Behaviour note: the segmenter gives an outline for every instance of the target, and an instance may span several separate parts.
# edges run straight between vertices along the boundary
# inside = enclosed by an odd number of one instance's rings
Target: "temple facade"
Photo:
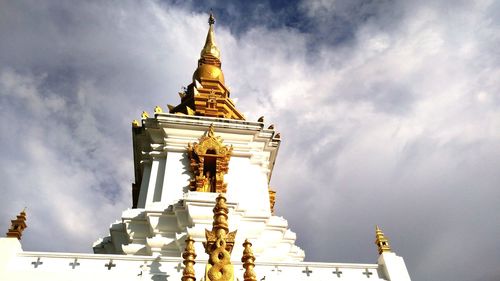
[[[380,228],[376,227],[375,242],[378,252],[373,264],[314,262],[304,262],[305,252],[295,243],[296,235],[289,227],[287,220],[274,214],[276,193],[269,185],[281,140],[280,135],[272,126],[266,126],[263,119],[248,121],[236,108],[224,79],[220,51],[215,42],[214,17],[210,14],[208,34],[190,84],[180,94],[179,105],[168,105],[167,111],[157,106],[152,114],[143,111],[141,119],[132,121],[133,150],[135,181],[132,185],[132,208],[125,210],[109,228],[109,236],[99,238],[93,245],[94,254],[35,252],[22,251],[21,235],[27,225],[24,211],[13,221],[6,238],[0,238],[0,281],[34,280],[203,280],[207,281],[238,280],[377,280],[410,281],[404,260],[392,251],[389,241]]]

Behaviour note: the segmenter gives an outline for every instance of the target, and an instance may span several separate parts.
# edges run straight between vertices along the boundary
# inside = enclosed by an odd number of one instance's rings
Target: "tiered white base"
[[[199,258],[205,260],[209,257],[205,253],[201,242],[205,241],[205,229],[212,229],[213,214],[212,210],[215,204],[216,193],[194,192],[187,192],[182,200],[177,203],[166,208],[159,203],[150,205],[147,209],[129,209],[123,212],[121,222],[117,222],[111,225],[110,236],[99,240],[94,245],[94,252],[100,254],[157,255],[172,257],[180,257],[185,245],[186,236],[190,235],[195,241],[196,252]],[[230,231],[238,229],[233,253],[243,253],[242,242],[248,238],[253,244],[253,251],[258,261],[275,262],[291,262],[302,261],[305,255],[303,251],[295,245],[296,235],[288,227],[287,221],[281,217],[273,216],[268,212],[248,214],[243,210],[228,196],[229,222]],[[232,255],[232,259],[239,260],[239,255]]]

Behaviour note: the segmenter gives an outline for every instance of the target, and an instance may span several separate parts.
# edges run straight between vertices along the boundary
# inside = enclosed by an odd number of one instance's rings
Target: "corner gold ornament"
[[[205,248],[205,252],[210,256],[205,271],[205,281],[234,281],[234,268],[231,262],[230,258],[233,247],[236,234],[236,231],[230,232],[229,231],[227,220],[228,218],[228,209],[226,203],[226,198],[221,193],[216,199],[216,204],[213,210],[214,214],[213,219],[213,226],[211,231],[205,229],[206,240],[203,244]]]
[[[214,126],[211,124],[206,134],[199,139],[199,143],[188,144],[188,154],[190,161],[190,167],[194,177],[190,183],[190,191],[226,193],[227,185],[224,181],[224,176],[228,171],[228,166],[232,151],[232,146],[224,146],[220,137],[214,135]]]
[[[6,234],[7,237],[16,238],[21,241],[21,237],[23,232],[26,227],[27,229],[26,218],[26,214],[25,209],[27,208],[24,208],[17,217],[16,219],[12,220],[11,221],[11,225]]]
[[[380,255],[381,254],[384,252],[391,252],[391,247],[390,247],[388,239],[384,234],[377,224],[376,229],[376,238],[375,243],[378,247],[378,251]]]
[[[186,240],[186,245],[185,250],[182,255],[183,259],[183,263],[185,266],[181,280],[184,281],[196,281],[194,266],[195,262],[196,255],[194,245],[194,240],[190,237],[192,236],[188,236]]]
[[[245,270],[244,275],[243,274],[244,281],[257,281],[257,278],[255,273],[253,269],[254,269],[255,265],[255,257],[251,248],[252,245],[247,238],[243,244],[244,249],[242,258],[241,259],[243,266]]]
[[[132,127],[136,128],[141,126],[140,125],[140,124],[138,120],[134,119],[132,122]]]

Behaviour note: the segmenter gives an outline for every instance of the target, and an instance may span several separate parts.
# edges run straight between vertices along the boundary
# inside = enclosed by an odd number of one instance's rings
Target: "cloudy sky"
[[[0,0],[0,168],[1,188],[0,229],[7,230],[10,220],[27,205],[29,226],[22,241],[24,250],[90,252],[93,241],[107,234],[109,224],[131,205],[130,193],[133,174],[130,122],[146,110],[179,102],[177,92],[190,82],[207,31],[207,11],[212,7],[217,16],[216,39],[222,53],[223,70],[239,109],[252,121],[262,115],[280,131],[283,141],[271,184],[277,191],[277,213],[288,219],[309,261],[375,263],[374,224],[379,224],[390,239],[395,253],[404,257],[413,280],[500,281],[500,1],[395,1],[385,0],[233,1],[84,1]]]

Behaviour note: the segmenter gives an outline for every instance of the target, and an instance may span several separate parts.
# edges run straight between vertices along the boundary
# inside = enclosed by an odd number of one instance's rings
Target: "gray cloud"
[[[277,213],[288,219],[309,260],[344,262],[376,262],[373,225],[380,224],[391,240],[394,250],[404,257],[413,280],[497,280],[499,220],[498,215],[500,147],[499,82],[500,73],[498,4],[487,1],[395,3],[305,1],[298,7],[317,24],[309,30],[255,24],[236,35],[225,25],[217,25],[217,41],[221,48],[226,80],[240,108],[252,121],[263,115],[280,130],[284,138],[271,185],[278,190]],[[118,4],[94,2],[72,4],[17,1],[2,4],[0,15],[0,37],[10,39],[0,41],[0,109],[2,154],[0,172],[3,182],[0,216],[0,228],[6,229],[9,221],[24,205],[28,205],[29,225],[23,244],[26,250],[89,251],[92,241],[106,233],[108,227],[130,203],[130,185],[132,178],[130,123],[142,111],[177,101],[176,91],[189,82],[206,32],[206,15],[191,12],[189,6],[178,7],[155,2],[122,1]],[[348,21],[346,30],[331,29],[332,37],[319,40],[340,17]],[[56,241],[50,239],[55,233],[61,238]],[[349,40],[341,40],[344,31]]]

